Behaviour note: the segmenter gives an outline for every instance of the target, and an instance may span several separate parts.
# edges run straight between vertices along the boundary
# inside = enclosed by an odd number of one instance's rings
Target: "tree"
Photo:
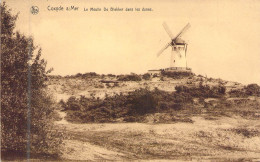
[[[47,74],[52,70],[46,70],[46,61],[41,58],[41,49],[36,50],[36,48],[31,37],[27,37],[19,32],[14,32],[15,24],[18,15],[11,15],[11,9],[9,9],[4,2],[1,6],[1,138],[1,149],[3,156],[8,152],[18,152],[29,155],[33,153],[49,154],[56,153],[59,145],[61,141],[54,138],[57,133],[51,129],[53,125],[52,119],[54,114],[53,103],[50,96],[47,93],[45,89],[45,82],[47,78]]]

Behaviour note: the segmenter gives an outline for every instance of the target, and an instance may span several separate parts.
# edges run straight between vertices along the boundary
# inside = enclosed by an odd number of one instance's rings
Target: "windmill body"
[[[166,23],[163,23],[163,26],[165,30],[171,39],[171,41],[163,48],[158,52],[157,56],[159,56],[169,47],[171,47],[171,52],[170,67],[165,69],[168,70],[182,70],[186,71],[186,70],[190,71],[190,68],[187,67],[186,53],[187,51],[187,43],[183,40],[181,38],[182,36],[187,30],[190,26],[190,24],[188,24],[174,37],[167,25]]]
[[[177,44],[170,47],[172,48],[171,55],[170,63],[170,67],[174,67],[187,68],[186,51],[186,49],[187,45],[185,44]]]

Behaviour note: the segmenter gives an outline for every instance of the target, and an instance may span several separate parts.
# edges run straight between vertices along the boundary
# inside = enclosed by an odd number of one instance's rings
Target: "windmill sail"
[[[191,26],[189,23],[178,33],[180,34],[177,34],[175,38],[174,39],[174,40],[182,36]]]
[[[163,24],[163,26],[164,28],[167,33],[171,39],[174,39],[174,37],[167,24],[166,23],[165,21]]]
[[[165,50],[171,45],[171,42],[169,43],[165,46],[157,53],[157,57],[159,57],[163,52]]]

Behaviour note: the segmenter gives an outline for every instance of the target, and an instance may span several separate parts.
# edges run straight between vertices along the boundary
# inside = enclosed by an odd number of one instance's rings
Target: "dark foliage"
[[[187,109],[191,109],[193,105],[193,98],[199,97],[203,100],[208,97],[219,98],[225,96],[225,88],[221,87],[213,87],[203,86],[190,88],[185,86],[176,86],[176,92],[171,93],[163,91],[157,89],[153,90],[144,89],[142,88],[129,93],[125,95],[122,94],[113,96],[108,96],[102,100],[97,98],[87,98],[83,96],[79,98],[71,97],[64,106],[65,110],[67,110],[69,115],[68,119],[72,121],[83,122],[108,122],[117,121],[117,119],[123,118],[124,121],[140,121],[144,120],[145,115],[148,114],[160,112],[167,112],[183,110]]]
[[[135,74],[132,74],[128,75],[119,75],[117,80],[120,81],[141,81],[142,79],[139,75]]]
[[[180,86],[176,86],[175,88],[177,93],[183,93],[190,96],[200,98],[200,97],[207,98],[216,98],[223,97],[224,94],[225,96],[226,88],[223,86],[217,86],[211,87],[207,85],[203,86],[203,85],[198,86],[200,87],[194,87]]]
[[[238,128],[236,129],[230,129],[233,131],[237,133],[238,134],[240,134],[247,138],[251,138],[257,136],[259,136],[260,134],[260,132],[257,130],[251,129],[239,128],[241,129]]]
[[[156,111],[156,108],[158,104],[158,93],[157,93],[154,91],[150,91],[146,89],[140,89],[133,92],[131,92],[128,94],[126,103],[131,106],[130,107],[131,113],[134,114],[143,115],[147,113],[152,113]]]
[[[116,77],[116,75],[112,74],[107,74],[108,77]]]
[[[150,80],[151,76],[149,73],[144,74],[142,77],[144,80]]]
[[[67,102],[66,108],[68,109],[66,110],[75,110],[73,111],[77,110],[80,110],[81,106],[79,103],[78,101],[77,103],[77,99],[73,96],[69,98]],[[62,102],[62,100],[60,104],[63,104],[64,107],[64,104]]]
[[[241,89],[235,89],[230,91],[229,94],[232,97],[241,97],[256,96],[260,96],[260,86],[259,86],[256,84],[250,84]]]
[[[53,124],[52,120],[54,115],[54,107],[50,96],[44,91],[47,75],[50,71],[46,71],[46,61],[41,58],[41,49],[34,55],[36,48],[33,44],[33,39],[29,38],[18,32],[14,33],[15,23],[17,16],[12,16],[10,8],[9,10],[4,2],[1,6],[1,153],[14,152],[19,152],[24,155],[26,153],[36,153],[49,154],[58,153],[58,148],[61,141],[55,139],[56,134],[52,128]]]
[[[181,72],[175,71],[163,71],[161,72],[162,76],[171,77],[169,78],[179,79],[186,78],[190,77],[194,75],[194,73],[190,72],[183,72],[179,71]]]
[[[246,95],[244,87],[243,89],[234,89],[230,90],[228,94],[231,96],[229,97],[248,97],[248,95]]]
[[[48,79],[62,79],[63,77],[59,75],[48,75]]]
[[[89,72],[87,73],[83,73],[85,74],[79,73],[78,73],[75,75],[68,75],[64,77],[66,78],[80,78],[85,79],[97,77],[100,77],[100,75],[94,72]]]
[[[99,77],[100,75],[94,72],[90,72],[88,73],[82,74],[82,78],[86,78]]]
[[[247,85],[245,89],[245,93],[250,96],[260,96],[260,86],[259,86],[256,84],[250,84],[248,85]]]

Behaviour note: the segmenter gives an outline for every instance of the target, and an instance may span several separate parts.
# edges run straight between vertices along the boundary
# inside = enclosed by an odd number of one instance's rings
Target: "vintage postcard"
[[[245,1],[221,0],[212,1],[172,0],[46,0],[2,0],[1,5],[1,161],[260,161],[260,29],[260,1],[252,0]]]

